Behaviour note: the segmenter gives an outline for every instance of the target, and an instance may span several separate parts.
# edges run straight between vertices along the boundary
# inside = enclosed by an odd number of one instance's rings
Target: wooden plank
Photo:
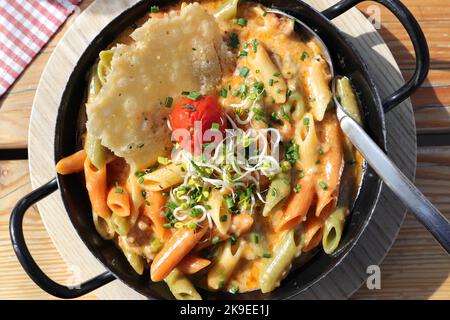
[[[381,273],[381,290],[369,290],[363,286],[352,298],[360,299],[450,299],[450,258],[434,239],[418,221],[412,215],[408,213],[395,243],[380,267]],[[418,149],[418,162],[416,184],[421,190],[446,217],[450,219],[450,146],[445,147],[423,147]]]
[[[0,299],[53,299],[55,298],[41,290],[29,277],[22,268],[13,251],[9,236],[8,225],[11,210],[17,201],[31,190],[28,168],[28,161],[24,160],[15,160],[13,161],[0,161]],[[24,225],[25,237],[30,251],[37,263],[50,278],[60,283],[64,283],[71,278],[72,274],[70,268],[64,263],[49,237],[37,211],[31,207],[24,220]],[[89,295],[82,298],[85,299],[92,299],[94,295]]]

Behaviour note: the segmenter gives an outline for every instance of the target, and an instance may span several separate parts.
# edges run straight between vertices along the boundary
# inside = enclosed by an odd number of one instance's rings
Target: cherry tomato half
[[[192,153],[194,149],[196,154],[205,148],[205,144],[212,143],[217,143],[222,139],[212,138],[204,133],[209,130],[215,134],[220,133],[223,139],[226,126],[226,117],[224,112],[214,96],[204,96],[195,101],[185,97],[176,104],[170,116],[170,123],[173,131],[179,129],[183,129],[186,131],[178,131],[176,135],[178,138],[177,140],[182,148]]]

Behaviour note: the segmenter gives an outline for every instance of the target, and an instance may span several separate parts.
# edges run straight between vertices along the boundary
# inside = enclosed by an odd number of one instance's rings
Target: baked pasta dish
[[[329,67],[317,43],[299,37],[294,30],[295,20],[270,12],[260,4],[235,0],[184,2],[168,7],[148,6],[149,13],[120,34],[115,41],[102,51],[88,75],[87,98],[84,106],[87,121],[83,124],[83,149],[57,162],[58,174],[83,174],[92,209],[93,223],[101,237],[115,242],[138,275],[149,272],[152,282],[165,281],[176,299],[201,299],[196,288],[234,293],[260,290],[264,293],[274,290],[301,257],[321,250],[330,255],[338,249],[346,218],[359,186],[363,164],[360,156],[342,134],[332,101]],[[338,82],[339,100],[361,124],[357,99],[347,77]]]

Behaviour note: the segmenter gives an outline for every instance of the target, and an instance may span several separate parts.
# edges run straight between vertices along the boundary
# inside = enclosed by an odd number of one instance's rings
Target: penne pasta
[[[296,129],[295,137],[295,141],[299,146],[300,169],[302,169],[305,174],[315,174],[319,169],[318,163],[319,157],[319,152],[321,147],[319,140],[317,136],[316,124],[311,113],[306,113],[298,125]]]
[[[339,207],[335,209],[325,221],[323,229],[322,244],[323,250],[328,254],[332,254],[337,248],[340,242],[345,221],[346,211],[347,213],[348,209],[344,207]]]
[[[216,259],[213,266],[208,273],[206,279],[208,288],[213,290],[217,290],[224,287],[232,274],[238,263],[240,259],[243,252],[244,243],[240,241],[234,245],[232,245],[230,239],[223,243],[223,244],[219,250],[219,254]]]
[[[291,192],[290,181],[290,174],[281,173],[274,179],[273,179],[269,187],[266,198],[266,202],[264,205],[263,211],[262,213],[264,217],[268,216],[276,206],[280,204]]]
[[[268,96],[273,98],[275,103],[284,103],[286,100],[286,92],[287,86],[285,81],[280,74],[279,70],[272,61],[268,53],[263,44],[260,41],[257,47],[256,52],[251,51],[248,57],[248,61],[253,74],[256,79],[264,84]],[[279,75],[278,77],[274,75]]]
[[[298,244],[296,243],[294,230],[288,230],[282,234],[273,249],[273,255],[271,258],[264,262],[260,272],[259,280],[259,284],[262,292],[265,293],[272,291],[278,286],[288,271],[292,264],[293,260],[301,254],[302,246],[302,241]]]
[[[211,218],[215,225],[220,234],[227,234],[228,231],[231,225],[231,218],[229,214],[223,204],[223,194],[217,189],[212,190],[207,203],[210,207],[209,213]],[[227,217],[226,219],[221,217]]]
[[[94,212],[92,213],[93,217],[93,222],[96,230],[104,240],[110,240],[114,238],[116,230],[111,220],[111,217],[104,218],[98,215]]]
[[[322,239],[324,221],[320,218],[315,217],[311,217],[307,219],[307,220],[304,226],[304,236],[305,234],[304,241],[303,252],[307,252],[310,251],[319,245]]]
[[[182,164],[171,163],[158,169],[143,176],[143,186],[146,190],[151,191],[160,191],[164,190],[181,183],[183,180],[184,173]]]
[[[339,184],[344,166],[343,145],[343,139],[341,130],[336,116],[332,115],[327,115],[322,124],[323,128],[321,136],[323,143],[326,147],[323,155],[320,156],[321,173],[316,186],[317,194],[316,216],[322,216],[324,220],[330,212],[335,208],[339,192]]]
[[[97,68],[97,76],[101,84],[104,85],[106,82],[106,78],[110,71],[111,67],[111,63],[113,55],[113,51],[111,50],[105,50],[100,52],[99,57],[100,59]]]
[[[84,165],[84,163],[86,159],[86,153],[83,149],[73,154],[58,161],[56,168],[57,173],[64,175],[75,173],[77,173],[83,171]]]
[[[182,228],[177,230],[165,244],[163,248],[156,256],[151,265],[151,279],[156,282],[164,279],[186,255],[190,252],[203,236],[206,232],[206,228],[202,228],[199,230],[195,231],[189,228]]]
[[[276,228],[277,232],[284,230],[292,229],[305,220],[307,214],[313,200],[314,194],[314,180],[312,176],[306,176],[297,183],[298,186],[300,186],[298,193],[292,193],[287,201],[286,208]]]
[[[337,95],[340,100],[340,103],[347,113],[361,126],[363,125],[362,119],[359,110],[359,105],[356,96],[353,91],[350,81],[347,77],[342,77],[337,79],[336,85],[336,91]]]
[[[202,300],[200,295],[195,288],[188,278],[179,270],[176,268],[170,272],[164,280],[172,293],[177,300]]]
[[[152,226],[153,230],[158,237],[164,241],[167,241],[170,237],[171,234],[169,230],[164,227],[166,220],[163,214],[164,207],[167,201],[167,197],[163,196],[162,192],[156,191],[151,192],[146,192],[146,204],[143,208],[143,214],[147,216],[152,222]]]
[[[223,20],[229,20],[235,18],[237,13],[237,8],[239,0],[223,0],[223,1],[219,8],[215,11],[214,16],[216,19]]]
[[[87,133],[86,136],[84,146],[85,151],[91,162],[97,169],[102,168],[105,163],[107,149],[103,146],[101,144],[100,140],[92,136],[91,134]]]
[[[128,233],[131,227],[129,222],[127,218],[122,216],[117,215],[114,211],[111,215],[110,219],[109,219],[114,230],[118,235],[122,236],[126,236]]]
[[[91,162],[89,158],[86,158],[84,164],[84,171],[85,175],[86,185],[92,207],[93,212],[99,216],[105,219],[109,217],[111,213],[109,208],[107,205],[107,193],[106,164],[100,169],[95,168]]]
[[[110,188],[107,197],[107,205],[112,212],[117,216],[122,217],[126,217],[130,215],[130,201],[127,189],[119,185],[115,186]]]
[[[189,254],[181,260],[179,264],[175,268],[179,270],[184,274],[192,274],[196,273],[210,265],[211,261],[206,259],[201,258],[197,256],[190,254]]]

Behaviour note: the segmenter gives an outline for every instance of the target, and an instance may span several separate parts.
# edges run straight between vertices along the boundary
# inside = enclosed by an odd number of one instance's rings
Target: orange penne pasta
[[[200,258],[200,257],[189,254],[181,260],[181,262],[176,266],[182,273],[187,274],[192,274],[196,273],[209,265],[210,265],[211,261],[206,259]]]
[[[310,207],[315,194],[314,184],[314,180],[312,176],[307,175],[302,179],[298,183],[301,187],[298,193],[292,193],[288,199],[285,211],[281,217],[281,221],[276,225],[275,230],[278,232],[284,230],[292,229],[303,221],[304,221]]]
[[[111,187],[108,193],[107,200],[107,204],[110,210],[116,214],[116,215],[121,217],[125,217],[130,215],[130,200],[129,195],[127,191],[123,186],[117,185],[118,186]]]
[[[305,236],[303,250],[305,252],[307,252],[311,250],[317,246],[322,241],[322,237],[324,221],[320,218],[315,217],[311,217],[309,218],[308,218],[304,226],[304,232]]]
[[[151,265],[151,277],[152,281],[160,281],[164,279],[194,247],[204,235],[207,229],[205,228],[198,229],[195,231],[185,227],[184,228],[178,229],[164,246],[162,250],[156,255]]]
[[[106,164],[101,169],[97,169],[91,162],[87,156],[84,163],[84,170],[86,183],[86,187],[88,192],[92,207],[93,212],[98,215],[105,219],[109,217],[111,213],[107,205],[107,175]]]
[[[343,139],[341,130],[336,115],[327,114],[322,122],[321,139],[327,150],[324,155],[321,156],[321,173],[318,177],[316,187],[318,199],[315,214],[324,218],[325,219],[336,206],[339,190],[339,186],[342,173],[344,166]]]
[[[231,231],[237,235],[238,236],[240,236],[246,233],[252,227],[254,220],[250,215],[245,213],[241,213],[241,214],[232,215],[231,220],[232,218],[231,227]]]
[[[166,220],[162,213],[165,205],[167,201],[167,197],[165,197],[161,191],[151,191],[146,194],[147,205],[144,205],[143,212],[152,222],[153,229],[156,234],[163,242],[167,241],[170,237],[171,233],[168,229],[164,228],[164,224],[166,223]]]
[[[81,150],[73,154],[58,161],[56,168],[57,173],[64,175],[80,172],[83,170],[85,160],[87,156],[85,150]]]

